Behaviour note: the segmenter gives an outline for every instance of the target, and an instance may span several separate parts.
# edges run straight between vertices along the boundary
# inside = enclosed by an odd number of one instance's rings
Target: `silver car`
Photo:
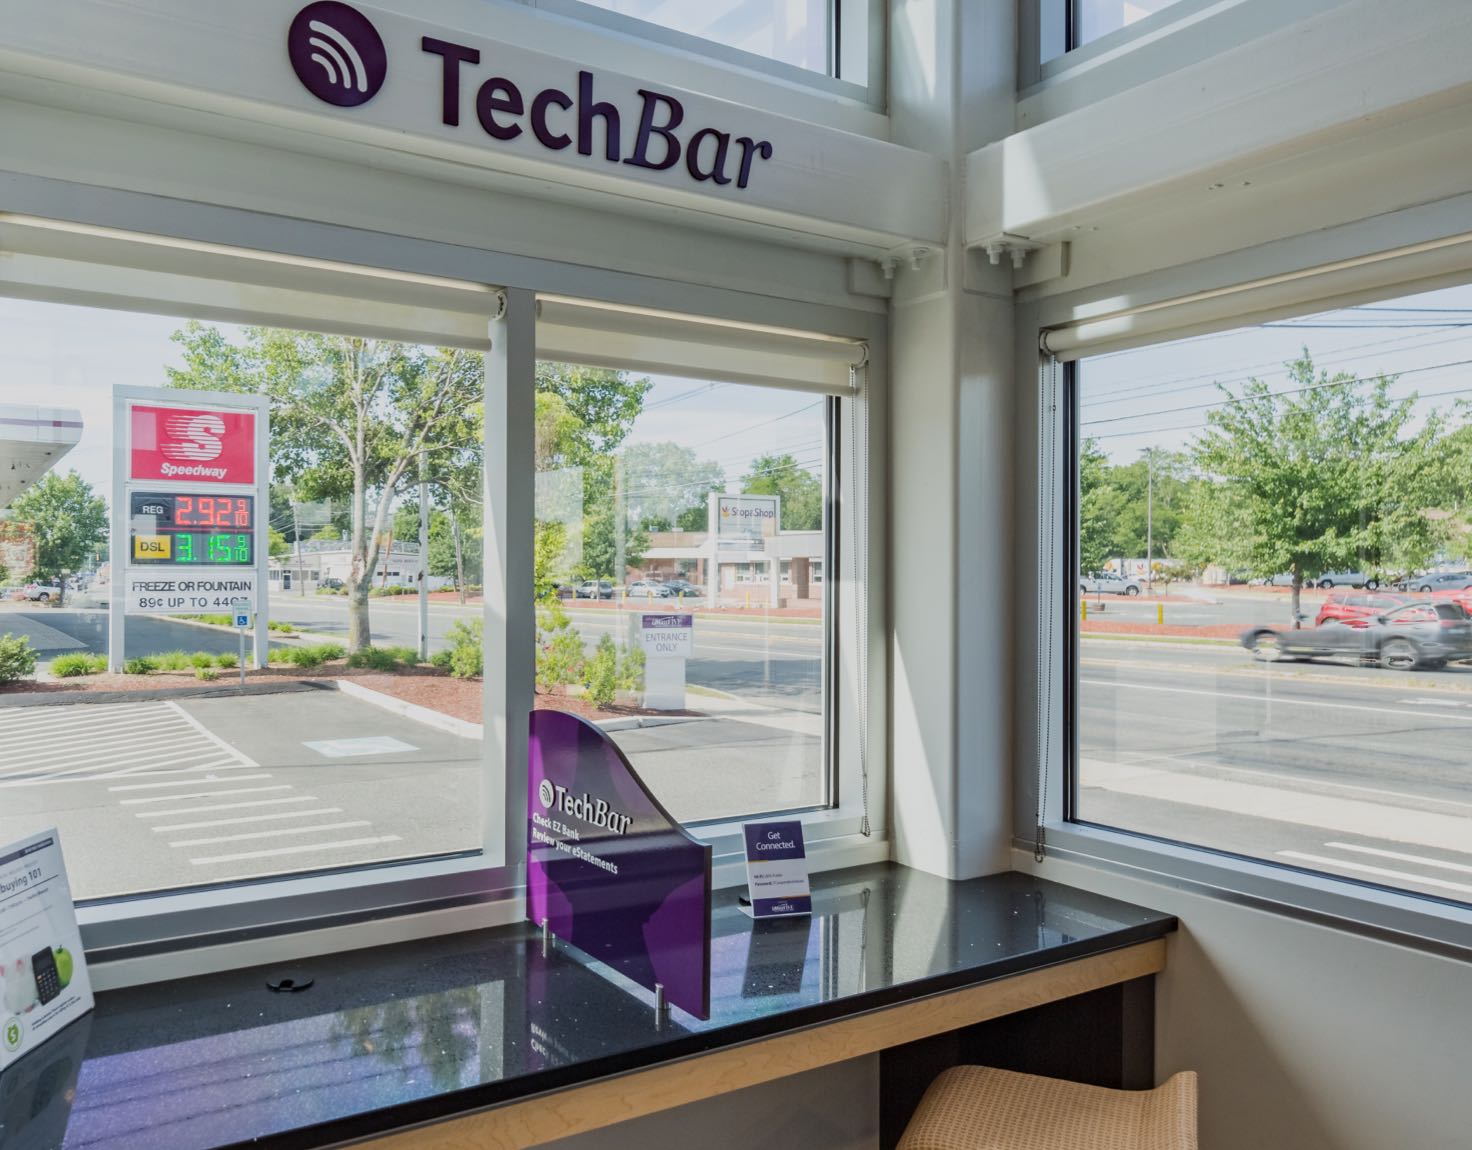
[[[1319,626],[1282,631],[1264,627],[1251,628],[1243,632],[1239,641],[1261,661],[1270,662],[1299,659],[1338,658],[1375,663],[1392,670],[1440,669],[1449,662],[1472,660],[1472,619],[1462,607],[1453,603],[1414,602],[1366,620],[1363,626],[1334,620]]]
[[[1137,579],[1129,578],[1110,572],[1105,571],[1083,575],[1080,580],[1080,591],[1085,594],[1118,594],[1133,597],[1141,594],[1143,584]]]

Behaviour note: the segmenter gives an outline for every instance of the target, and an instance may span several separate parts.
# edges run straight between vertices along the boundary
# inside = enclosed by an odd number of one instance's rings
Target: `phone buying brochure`
[[[0,1071],[26,1054],[92,1008],[94,1000],[84,961],[78,925],[57,830],[51,829],[9,845],[0,845]]]

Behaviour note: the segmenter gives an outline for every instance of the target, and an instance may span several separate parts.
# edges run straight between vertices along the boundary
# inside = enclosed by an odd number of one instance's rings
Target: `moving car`
[[[574,598],[597,599],[613,599],[615,593],[612,583],[607,580],[587,580],[577,586],[574,593]]]
[[[1472,660],[1472,618],[1462,606],[1451,602],[1414,602],[1366,620],[1360,627],[1338,622],[1297,630],[1279,631],[1261,626],[1243,631],[1239,641],[1261,661],[1325,658],[1350,658],[1395,670],[1438,669],[1453,661]]]
[[[675,593],[665,583],[649,580],[638,580],[627,585],[627,592],[629,597],[648,598],[648,597],[663,598],[673,597]]]
[[[1138,579],[1128,578],[1111,572],[1101,571],[1082,576],[1080,580],[1080,591],[1085,594],[1093,593],[1098,594],[1106,593],[1130,596],[1137,596],[1141,593],[1142,585]]]

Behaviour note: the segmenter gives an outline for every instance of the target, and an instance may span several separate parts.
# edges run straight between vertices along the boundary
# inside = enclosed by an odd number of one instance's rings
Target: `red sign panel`
[[[255,414],[248,412],[135,405],[131,408],[130,479],[202,480],[217,483],[246,484],[255,483]]]

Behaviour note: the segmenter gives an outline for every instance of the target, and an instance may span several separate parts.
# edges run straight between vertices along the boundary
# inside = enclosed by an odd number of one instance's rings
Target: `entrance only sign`
[[[685,658],[693,655],[693,614],[642,614],[637,629],[637,639],[647,659],[666,658]]]

